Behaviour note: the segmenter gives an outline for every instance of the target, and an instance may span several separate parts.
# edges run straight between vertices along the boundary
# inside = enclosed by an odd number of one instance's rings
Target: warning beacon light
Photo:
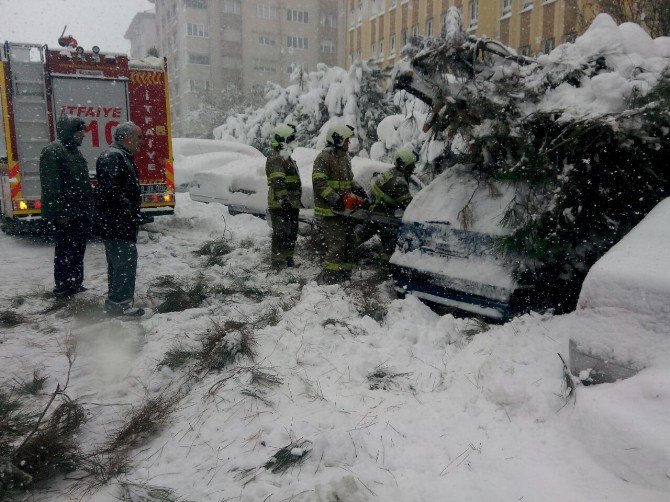
[[[65,36],[65,32],[67,28],[66,24],[61,35],[58,39],[58,42],[61,47],[70,47],[75,48],[79,45],[78,44],[77,40],[73,37],[71,35]]]

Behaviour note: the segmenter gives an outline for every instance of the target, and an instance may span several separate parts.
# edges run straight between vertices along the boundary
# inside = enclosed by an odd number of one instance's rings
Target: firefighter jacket
[[[371,185],[373,200],[370,209],[371,213],[387,216],[393,216],[396,210],[404,210],[412,200],[412,196],[409,190],[408,176],[404,174],[396,167],[395,167],[375,177]]]
[[[63,127],[58,130],[59,139],[46,146],[42,151],[40,157],[40,170],[42,215],[46,220],[55,221],[67,218],[72,219],[90,218],[93,199],[87,164],[73,138],[79,122],[73,120],[65,119]]]
[[[353,176],[350,159],[345,151],[328,146],[315,158],[312,178],[314,194],[314,215],[320,217],[332,217],[337,215],[332,210],[341,200],[343,193],[350,192],[365,195],[364,190],[353,180]]]
[[[268,186],[268,209],[278,209],[287,203],[294,209],[299,209],[301,206],[301,200],[302,188],[297,165],[293,159],[289,156],[283,157],[278,150],[273,150],[267,158],[266,165],[266,171]]]
[[[140,222],[141,190],[137,170],[131,154],[116,142],[98,158],[96,165],[97,181],[98,179],[96,206],[96,232],[105,239],[117,239],[131,241],[136,240]]]

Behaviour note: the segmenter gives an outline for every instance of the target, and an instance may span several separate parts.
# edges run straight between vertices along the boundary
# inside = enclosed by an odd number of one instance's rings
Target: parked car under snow
[[[196,173],[190,192],[190,199],[201,202],[217,202],[227,206],[231,214],[242,213],[252,214],[264,218],[267,210],[267,180],[265,170],[265,158],[252,157],[234,161],[227,164],[225,169],[214,169]],[[312,223],[314,216],[314,202],[311,176],[314,161],[320,150],[300,147],[295,149],[292,157],[298,165],[302,186],[302,203],[304,208],[300,210],[300,220]],[[356,181],[367,188],[374,176],[390,168],[390,164],[359,157],[352,157],[352,168]],[[414,185],[417,190],[422,185],[415,179]]]
[[[241,143],[228,141],[205,139],[173,138],[173,147],[176,183],[178,191],[187,191],[192,184],[196,174],[202,171],[214,171],[223,169],[233,161],[251,158],[264,158],[263,154],[255,148]]]
[[[667,257],[670,244],[670,197],[660,203],[635,227],[591,268],[583,284],[573,322],[574,327],[570,341],[570,368],[573,374],[586,383],[611,382],[632,376],[643,369],[655,366],[666,366],[670,360],[670,337],[668,331],[670,324],[670,269],[667,265]]]

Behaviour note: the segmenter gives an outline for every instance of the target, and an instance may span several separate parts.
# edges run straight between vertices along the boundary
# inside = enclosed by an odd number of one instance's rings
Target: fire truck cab
[[[50,49],[46,45],[5,42],[0,57],[0,214],[3,230],[8,233],[30,233],[43,231],[46,226],[41,218],[41,192],[39,162],[41,150],[56,138],[56,122],[61,115],[79,116],[86,122],[86,135],[80,150],[87,160],[91,182],[95,185],[95,165],[97,157],[113,142],[113,130],[119,124],[131,120],[142,129],[145,137],[144,148],[135,158],[142,189],[142,216],[148,222],[156,215],[173,214],[175,202],[175,191],[169,107],[167,66],[164,59],[150,57],[144,60],[131,60],[125,55],[101,52],[97,46],[86,52],[82,47]]]

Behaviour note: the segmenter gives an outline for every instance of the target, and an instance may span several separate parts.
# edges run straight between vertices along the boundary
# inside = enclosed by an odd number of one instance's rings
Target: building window
[[[334,42],[332,40],[322,39],[321,42],[320,47],[320,51],[323,53],[335,53],[336,51],[336,46]]]
[[[221,0],[221,5],[223,13],[241,14],[241,0]]]
[[[418,25],[414,25],[412,28],[412,37],[416,37],[419,36],[419,30]]]
[[[191,53],[189,52],[187,56],[187,62],[190,64],[206,65],[210,65],[210,57],[208,53]]]
[[[403,46],[407,44],[408,40],[408,36],[407,31],[406,29],[403,29],[401,34]]]
[[[426,36],[432,37],[433,35],[433,20],[431,19],[427,21],[426,22]]]
[[[530,54],[530,45],[525,45],[520,47],[518,52],[523,56],[529,56]]]
[[[383,57],[384,55],[384,43],[383,39],[379,41],[379,57]]]
[[[304,63],[289,63],[286,68],[287,73],[288,75],[292,75],[294,71],[297,71],[302,70],[302,72],[307,73],[308,73],[308,64]]]
[[[207,0],[183,0],[183,5],[186,7],[197,9],[207,9]]]
[[[301,23],[308,23],[308,11],[300,11],[292,9],[287,9],[287,20],[289,21]]]
[[[357,19],[358,23],[361,23],[363,18],[363,2],[361,1],[359,1],[358,6],[358,12]]]
[[[553,37],[552,37],[545,40],[543,46],[543,52],[546,54],[550,53],[554,48],[555,46],[555,42]]]
[[[259,43],[260,45],[271,46],[276,46],[276,40],[273,36],[265,35],[261,34],[260,36],[259,34]]]
[[[479,0],[471,0],[469,4],[469,27],[470,29],[478,27],[478,25]]]
[[[189,88],[190,92],[205,92],[210,90],[210,81],[206,80],[189,80]]]
[[[277,20],[277,9],[275,6],[271,6],[267,4],[255,4],[255,14],[257,18],[268,20]]]
[[[377,4],[376,0],[370,0],[370,18],[374,18],[377,14]]]
[[[287,47],[295,49],[305,50],[308,49],[308,41],[307,37],[300,37],[288,35],[287,38]]]
[[[502,16],[504,17],[512,14],[512,0],[502,0]]]
[[[276,66],[272,62],[257,60],[255,60],[253,69],[258,72],[263,73],[276,73]]]
[[[350,21],[349,25],[350,29],[353,29],[355,25],[355,21],[354,12],[355,11],[351,10],[349,16]]]
[[[391,9],[395,8],[397,4],[397,0],[389,0],[389,9]]]
[[[376,43],[373,43],[371,46],[371,56],[372,58],[376,58],[377,54],[377,47]]]
[[[209,37],[208,32],[208,28],[206,25],[191,23],[187,23],[187,36],[206,38]]]
[[[320,19],[320,26],[325,27],[332,28],[336,28],[337,25],[335,16],[330,14],[323,14],[322,12]]]
[[[534,0],[521,0],[521,5],[520,10],[523,11],[530,9],[533,7]]]
[[[394,33],[390,38],[390,54],[395,54],[396,48],[396,36]]]

